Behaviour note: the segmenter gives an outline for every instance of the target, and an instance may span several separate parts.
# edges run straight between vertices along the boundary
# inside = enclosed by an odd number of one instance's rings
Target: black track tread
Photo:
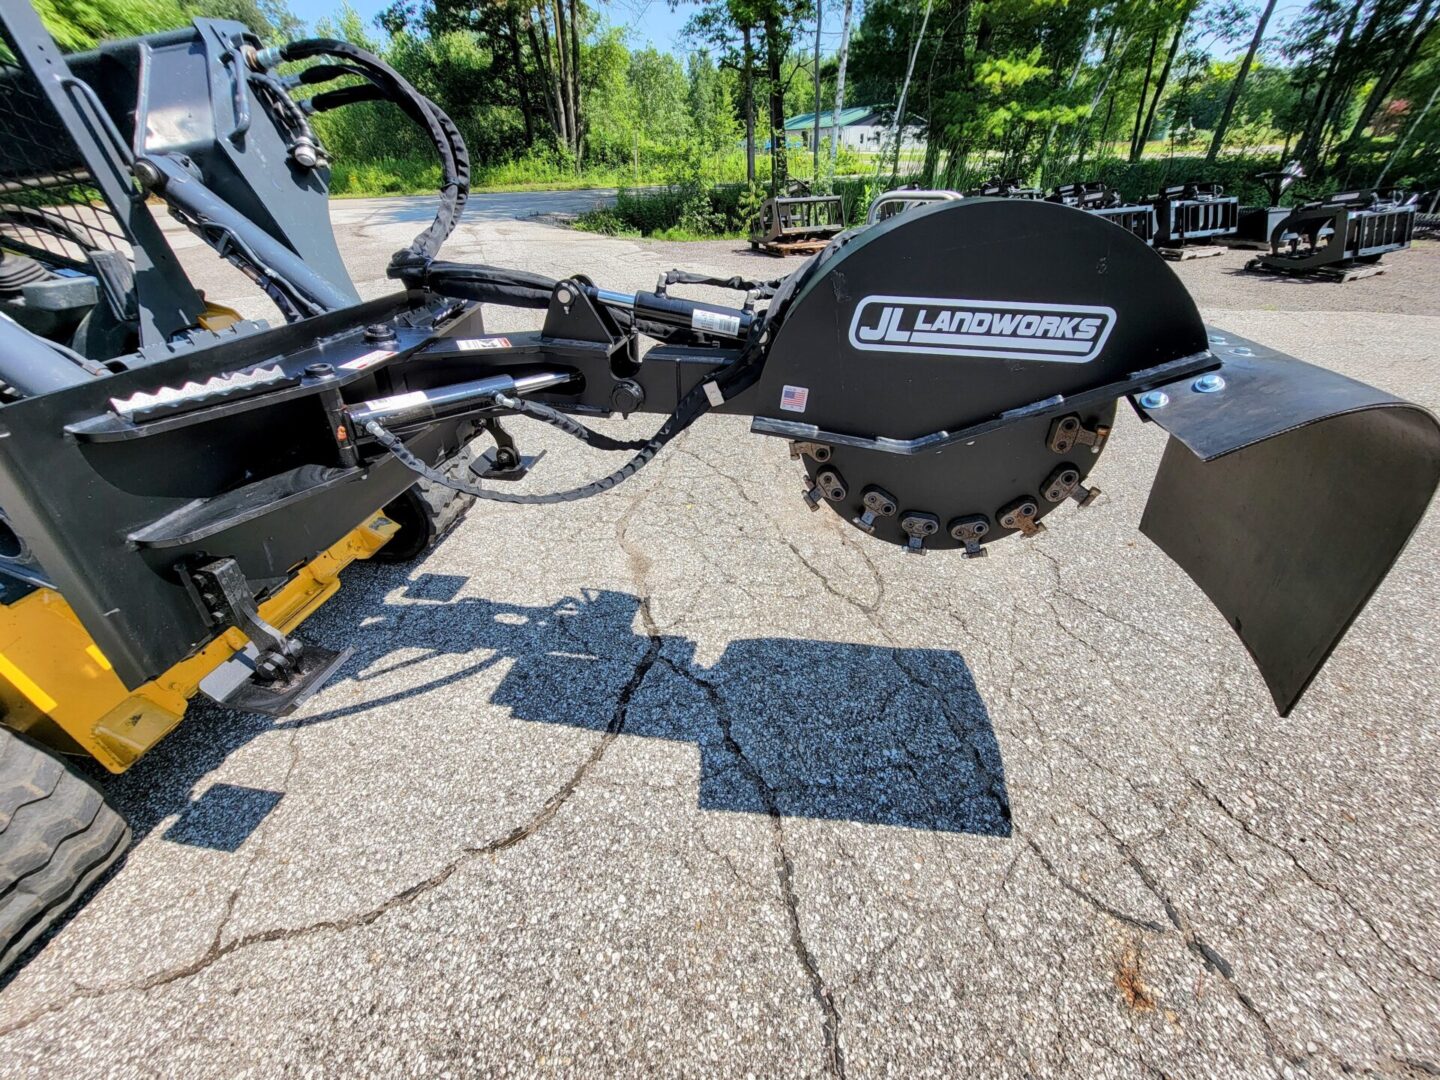
[[[436,541],[444,537],[465,515],[475,501],[475,497],[422,479],[414,486],[429,507]],[[462,466],[468,471],[468,461]]]
[[[476,500],[475,496],[463,493],[423,478],[417,480],[411,490],[418,503],[418,508],[424,520],[424,540],[403,534],[377,552],[374,560],[383,563],[403,563],[422,557],[460,523]],[[473,479],[469,472],[469,463],[475,456],[472,443],[447,465],[445,472],[459,479]]]
[[[0,839],[0,973],[6,969],[81,897],[127,849],[131,831],[121,816],[106,804],[98,788],[31,742],[0,728],[0,803],[16,806]],[[49,790],[36,797],[34,778],[54,775],[48,764],[59,770]],[[20,794],[11,791],[12,779]]]

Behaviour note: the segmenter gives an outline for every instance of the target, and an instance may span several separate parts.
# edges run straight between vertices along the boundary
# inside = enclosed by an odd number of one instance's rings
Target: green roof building
[[[838,135],[840,145],[859,151],[880,152],[890,134],[890,119],[875,106],[856,106],[841,110],[837,118],[832,110],[821,112],[819,119],[821,145]],[[795,116],[784,122],[787,139],[798,135],[805,147],[809,149],[815,126],[816,115],[812,112]],[[924,147],[923,128],[912,119],[904,130],[904,147],[909,148]]]

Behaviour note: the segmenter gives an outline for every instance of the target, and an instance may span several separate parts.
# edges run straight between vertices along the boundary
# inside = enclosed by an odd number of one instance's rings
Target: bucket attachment
[[[1230,334],[1211,332],[1211,348],[1224,362],[1216,374],[1179,381],[1139,397],[1138,408],[1171,435],[1139,528],[1186,571],[1220,610],[1252,655],[1281,715],[1287,715],[1389,570],[1425,512],[1440,477],[1440,425],[1428,411],[1369,386]]]
[[[1254,174],[1253,178],[1265,188],[1268,196],[1268,206],[1244,206],[1240,208],[1235,235],[1236,240],[1245,246],[1257,246],[1268,247],[1274,230],[1292,212],[1292,208],[1280,206],[1281,200],[1288,189],[1305,176],[1304,170],[1298,161],[1290,161],[1278,170],[1265,171]]]

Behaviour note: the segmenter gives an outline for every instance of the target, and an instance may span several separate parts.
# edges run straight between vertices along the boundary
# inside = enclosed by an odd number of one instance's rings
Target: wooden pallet
[[[776,257],[812,255],[824,249],[829,243],[829,239],[801,239],[797,240],[781,240],[766,242],[752,240],[751,245],[755,250],[761,251]]]
[[[1376,276],[1386,273],[1389,267],[1379,264],[1367,264],[1318,267],[1308,271],[1291,271],[1262,265],[1256,260],[1252,260],[1244,266],[1247,271],[1273,274],[1278,276],[1315,279],[1341,284]]]
[[[1227,249],[1220,245],[1187,245],[1173,248],[1165,247],[1156,247],[1162,256],[1171,261],[1186,261],[1194,259],[1217,256],[1223,254]]]
[[[1316,272],[1318,276],[1339,283],[1344,283],[1380,275],[1387,271],[1388,267],[1377,264],[1370,264],[1346,267],[1322,267]]]
[[[1271,248],[1269,241],[1234,237],[1227,237],[1223,242],[1224,246],[1233,250],[1245,250],[1269,252]]]

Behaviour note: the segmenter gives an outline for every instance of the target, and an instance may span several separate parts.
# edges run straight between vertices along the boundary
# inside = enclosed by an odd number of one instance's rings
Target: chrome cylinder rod
[[[497,394],[520,395],[562,384],[571,380],[572,374],[563,372],[544,372],[522,376],[497,375],[475,380],[398,394],[371,400],[348,406],[346,412],[351,422],[360,428],[369,420],[396,425],[433,419],[474,408],[494,399]]]

